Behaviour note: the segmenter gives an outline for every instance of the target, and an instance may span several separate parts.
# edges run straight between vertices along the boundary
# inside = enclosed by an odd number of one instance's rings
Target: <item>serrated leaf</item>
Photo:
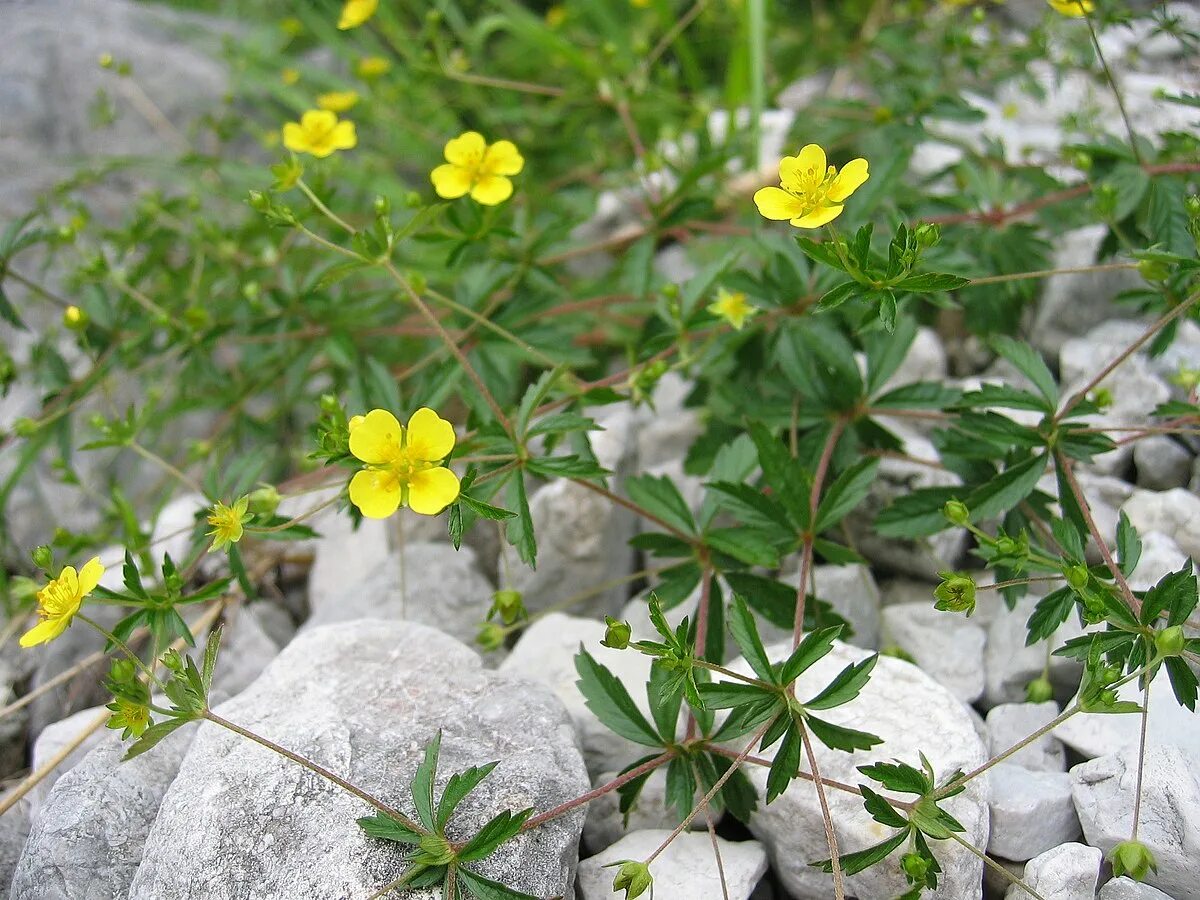
[[[509,810],[505,810],[495,816],[474,836],[466,844],[458,854],[459,862],[471,862],[483,859],[490,855],[504,843],[517,835],[525,821],[534,811],[530,808],[514,813]]]
[[[436,829],[440,832],[449,820],[453,812],[460,802],[492,772],[498,763],[492,762],[482,766],[470,767],[463,772],[452,774],[438,802],[436,814]]]
[[[832,651],[834,642],[841,633],[841,626],[835,626],[808,633],[780,668],[779,684],[788,685],[814,664]]]
[[[766,785],[765,801],[768,805],[777,797],[784,793],[792,780],[796,777],[799,767],[803,746],[799,728],[793,723],[787,730],[771,764]]]
[[[468,870],[460,868],[458,872],[458,878],[477,900],[539,900],[535,896],[523,893]]]
[[[661,746],[662,742],[653,728],[647,721],[630,696],[623,684],[606,668],[582,648],[575,658],[575,665],[580,678],[576,683],[584,697],[588,707],[606,726],[619,735],[642,745],[656,747]]]
[[[423,759],[415,771],[410,790],[419,819],[424,826],[432,831],[436,830],[434,810],[434,786],[442,733],[440,729],[426,748]]]
[[[1199,683],[1196,675],[1185,660],[1180,657],[1168,657],[1164,663],[1175,696],[1180,705],[1195,713]]]
[[[849,752],[857,750],[868,750],[877,745],[883,743],[883,739],[870,733],[848,728],[825,721],[811,715],[806,715],[805,720],[811,732],[829,748]]]
[[[125,762],[132,759],[151,749],[177,729],[190,722],[196,720],[191,716],[181,716],[156,723],[146,728],[140,736],[128,749],[122,758]]]
[[[650,475],[643,475],[625,480],[625,488],[630,500],[684,534],[692,535],[695,531],[695,525],[690,507],[670,478]]]
[[[704,535],[704,541],[711,549],[732,557],[745,564],[775,569],[779,563],[778,553],[769,541],[773,535],[762,531],[743,527],[732,527],[711,530]]]
[[[367,836],[373,838],[415,845],[419,842],[421,835],[404,824],[382,813],[378,813],[372,816],[359,818],[357,822]]]
[[[803,705],[808,709],[827,710],[847,703],[856,698],[867,683],[878,658],[876,654],[844,668],[824,690]]]
[[[822,532],[834,526],[865,499],[875,478],[880,460],[872,458],[860,460],[848,468],[828,487],[818,506],[815,528],[816,532]]]
[[[775,674],[759,633],[757,623],[746,602],[742,596],[735,594],[732,599],[732,606],[729,618],[729,627],[736,643],[754,672],[762,679],[769,682],[774,682]]]
[[[1047,462],[1046,454],[1039,454],[1009,467],[1004,471],[970,493],[965,501],[971,513],[970,518],[973,523],[993,518],[1015,507],[1033,491],[1045,471]]]
[[[898,290],[919,293],[941,292],[959,289],[970,284],[972,280],[955,274],[927,272],[914,274],[907,276],[894,286]]]
[[[217,627],[209,635],[205,647],[202,668],[202,676],[203,696],[207,698],[211,685],[223,634],[223,627]]]
[[[1030,380],[1047,403],[1050,412],[1058,404],[1059,392],[1055,379],[1040,354],[1029,344],[1004,335],[997,335],[992,338],[990,343],[994,350],[1015,367]]]
[[[899,761],[889,763],[881,762],[857,767],[859,772],[882,785],[890,791],[923,795],[930,792],[934,786],[926,774],[912,766]]]
[[[875,845],[860,851],[839,855],[839,864],[844,874],[848,876],[856,874],[882,861],[905,842],[909,833],[907,828]],[[832,873],[832,859],[827,859],[808,864],[827,873]]]

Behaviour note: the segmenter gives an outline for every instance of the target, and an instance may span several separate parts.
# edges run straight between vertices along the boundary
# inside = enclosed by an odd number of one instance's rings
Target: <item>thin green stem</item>
[[[350,234],[356,234],[356,229],[354,228],[333,212],[311,189],[302,179],[298,179],[296,185],[305,194],[316,209],[332,222]]]
[[[162,457],[135,441],[130,441],[127,445],[129,449],[148,461],[158,466],[191,490],[205,497],[205,491],[199,482]]]
[[[951,839],[958,843],[978,858],[987,866],[995,871],[1011,883],[1025,891],[1032,900],[1047,900],[1021,879],[993,860],[968,841],[953,832],[948,832]]]
[[[827,845],[830,852],[831,869],[835,900],[845,900],[845,887],[838,844],[824,787],[811,741],[801,717],[796,716],[794,722],[800,734],[802,743],[812,771],[814,785],[821,810]]]
[[[88,616],[80,612],[76,614],[76,618],[90,626],[126,655],[150,681],[156,685],[160,691],[165,691],[165,686],[150,667],[136,654],[132,650],[125,642]]]
[[[750,171],[756,171],[761,157],[762,137],[762,118],[765,108],[766,86],[766,4],[767,0],[748,0],[747,4],[750,70],[749,74],[750,112],[750,129],[752,152],[753,156],[748,167]]]
[[[1106,79],[1117,103],[1128,137],[1132,152],[1139,165],[1145,164],[1138,145],[1137,138],[1127,111],[1121,91],[1105,57],[1091,16],[1086,7],[1080,4],[1096,54],[1100,62]]]
[[[1144,689],[1139,744],[1138,768],[1136,780],[1135,796],[1131,836],[1131,841],[1136,841],[1138,837],[1143,789],[1143,780],[1145,764],[1145,754],[1147,742],[1148,718],[1149,698],[1152,681],[1148,680]]]

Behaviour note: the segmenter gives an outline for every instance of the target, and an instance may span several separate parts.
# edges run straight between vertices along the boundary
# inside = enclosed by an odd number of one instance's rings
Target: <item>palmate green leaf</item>
[[[683,564],[659,571],[657,575],[658,580],[654,587],[654,591],[663,608],[669,609],[676,606],[688,598],[699,584],[702,576],[701,567],[692,560]]]
[[[411,793],[417,813],[422,825],[432,831],[436,831],[436,825],[434,809],[434,787],[442,733],[440,728],[424,752],[423,760],[416,770],[410,788]]]
[[[858,767],[858,771],[870,779],[879,783],[889,790],[900,793],[923,795],[933,790],[934,784],[926,773],[907,764],[897,760],[891,763],[881,762]]]
[[[452,774],[438,802],[436,812],[436,829],[440,831],[446,825],[458,804],[493,771],[498,763],[492,762],[482,766],[471,767],[459,773]]]
[[[785,508],[792,522],[801,529],[807,529],[810,517],[809,502],[809,484],[807,474],[803,472],[800,465],[790,454],[783,444],[770,430],[760,423],[752,421],[747,428],[757,450],[759,462],[767,483]]]
[[[630,500],[681,532],[690,535],[695,534],[695,524],[690,508],[678,489],[669,478],[650,475],[643,475],[625,480],[625,488]]]
[[[751,608],[769,622],[777,627],[790,630],[793,626],[796,609],[797,595],[796,588],[773,579],[746,572],[726,572],[723,577],[732,590],[743,597]]]
[[[732,599],[729,621],[729,629],[742,653],[757,676],[765,681],[774,683],[776,678],[775,671],[767,654],[758,630],[757,623],[746,602],[742,596],[735,594]]]
[[[815,529],[818,533],[825,531],[837,524],[865,499],[875,478],[880,460],[873,458],[867,458],[858,461],[840,474],[824,493],[817,511]]]
[[[1005,471],[970,493],[965,500],[971,514],[970,519],[974,524],[994,517],[1015,507],[1033,491],[1046,469],[1047,454],[1040,454],[1008,467]]]
[[[773,568],[779,566],[779,555],[771,543],[775,537],[773,533],[746,527],[730,527],[711,530],[704,535],[704,541],[712,550],[729,556],[745,564]]]
[[[495,816],[481,828],[479,832],[468,841],[458,853],[458,859],[463,863],[481,860],[489,856],[504,843],[517,835],[525,821],[532,815],[534,811],[530,808],[516,812],[505,810]]]
[[[780,668],[778,683],[788,685],[814,664],[832,651],[834,642],[842,632],[841,626],[833,626],[808,633]]]
[[[644,773],[626,782],[617,789],[619,800],[619,811],[622,815],[624,824],[628,826],[629,816],[653,770]],[[657,757],[653,754],[634,761],[619,772],[622,776]]]
[[[523,893],[468,870],[460,868],[457,873],[458,879],[477,900],[540,900],[532,895]]]
[[[863,850],[839,855],[839,863],[845,876],[854,875],[884,860],[908,838],[909,830],[905,828],[881,842]],[[826,859],[808,864],[827,873],[832,873],[832,859]]]
[[[996,335],[989,341],[991,347],[1030,380],[1046,402],[1045,410],[1052,413],[1059,400],[1059,392],[1055,379],[1040,354],[1029,344],[1004,335]]]
[[[619,735],[642,745],[656,747],[661,746],[662,742],[652,726],[647,721],[630,696],[623,684],[604,666],[598,662],[581,646],[580,651],[575,658],[575,665],[580,678],[576,683],[585,700],[588,707],[607,727]]]
[[[777,797],[784,793],[790,783],[797,775],[803,750],[802,740],[799,728],[793,722],[784,734],[782,742],[776,752],[769,771],[766,787],[765,801],[768,805]]]
[[[914,382],[894,389],[871,401],[871,410],[904,409],[943,409],[962,401],[963,393],[959,390],[951,388],[935,382]]]
[[[698,688],[706,709],[713,710],[737,708],[750,703],[756,703],[769,699],[774,700],[778,695],[755,685],[736,681],[723,681],[700,684]]]
[[[1066,619],[1074,608],[1076,602],[1074,593],[1066,587],[1055,590],[1039,600],[1027,623],[1028,632],[1025,645],[1030,646],[1053,635]]]
[[[195,716],[186,714],[161,721],[147,727],[135,742],[130,746],[122,757],[122,761],[128,761],[148,751],[180,727],[196,720]]]
[[[867,683],[878,658],[876,654],[844,668],[824,690],[803,705],[808,709],[827,710],[847,703],[856,698]]]
[[[837,725],[807,714],[805,721],[812,733],[829,748],[849,752],[857,750],[868,750],[882,743],[883,739],[873,734]]]
[[[665,798],[667,807],[674,807],[680,820],[691,811],[695,797],[696,787],[695,775],[687,758],[676,757],[668,764],[666,776],[666,791]]]
[[[707,490],[721,495],[718,501],[720,506],[734,515],[744,524],[768,529],[775,528],[786,534],[795,532],[795,527],[788,517],[785,509],[778,502],[761,491],[745,483],[721,482],[711,482],[706,485]]]
[[[1193,572],[1192,565],[1189,560],[1179,571],[1170,573],[1159,580],[1144,596],[1142,603],[1141,622],[1146,625],[1155,623],[1165,612],[1168,626],[1182,625],[1196,608],[1198,599],[1196,578]]]
[[[379,839],[414,845],[418,844],[422,835],[401,822],[381,813],[372,816],[359,818],[357,822],[367,836]]]
[[[864,807],[871,815],[874,820],[888,827],[899,828],[908,828],[908,820],[903,816],[884,798],[865,785],[860,785],[860,791],[864,799]]]

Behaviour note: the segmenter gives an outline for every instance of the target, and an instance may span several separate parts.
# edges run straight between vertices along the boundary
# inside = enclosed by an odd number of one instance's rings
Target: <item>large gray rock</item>
[[[1181,550],[1196,560],[1200,560],[1200,497],[1184,488],[1177,488],[1161,492],[1137,490],[1125,504],[1123,509],[1130,521],[1139,531],[1159,531],[1172,538]]]
[[[1159,871],[1147,873],[1146,882],[1160,889],[1176,900],[1200,900],[1200,789],[1195,762],[1179,747],[1152,743],[1147,747],[1143,775],[1138,838],[1154,853]],[[1078,765],[1071,770],[1075,805],[1088,843],[1107,854],[1115,845],[1130,837],[1137,780],[1137,749],[1128,749]]]
[[[49,793],[57,779],[81,760],[109,734],[103,726],[93,727],[101,716],[106,716],[110,713],[102,706],[95,706],[78,711],[60,721],[51,723],[43,729],[34,743],[31,755],[31,768],[36,771],[45,767],[62,751],[87,731],[91,732],[72,750],[27,795],[32,809],[36,811],[42,801]]]
[[[942,778],[957,769],[969,772],[988,757],[965,705],[918,668],[895,658],[880,657],[865,689],[853,702],[820,714],[835,724],[868,730],[885,741],[870,751],[846,752],[831,750],[813,740],[813,748],[822,777],[851,784],[863,780],[857,767],[894,758],[919,766],[919,751],[923,751]],[[798,779],[769,806],[759,806],[750,823],[751,830],[767,848],[780,881],[796,900],[827,900],[832,894],[832,878],[808,865],[829,855],[821,811],[813,785]],[[860,851],[887,835],[863,808],[861,797],[828,788],[826,795],[841,852]],[[964,849],[947,841],[935,850],[943,870],[938,890],[927,895],[938,900],[978,900],[981,896],[982,862]],[[964,839],[982,848],[988,841],[988,784],[981,778],[970,781],[964,792],[946,802],[945,808],[965,826]],[[903,847],[884,862],[847,879],[847,893],[862,900],[890,900],[907,890],[907,882],[898,865]],[[868,652],[838,642],[831,653],[807,670],[796,682],[798,698],[803,701],[827,685],[847,665],[867,657]],[[744,769],[761,795],[765,792],[767,768],[753,765]],[[771,661],[783,661],[791,652],[791,642],[768,646]],[[752,672],[743,659],[731,663],[732,669],[748,675]],[[769,757],[778,746],[764,753]]]
[[[487,671],[476,654],[448,636],[420,624],[359,620],[312,629],[298,636],[245,693],[218,707],[217,713],[327,767],[387,803],[411,811],[408,785],[430,739],[443,732],[438,791],[453,772],[498,759],[499,766],[460,807],[448,829],[452,840],[468,837],[500,810],[532,807],[543,811],[587,791],[589,785],[569,721],[560,704],[540,686]],[[367,838],[354,820],[372,811],[366,804],[314,774],[233,733],[207,723],[201,727],[152,828],[128,895],[135,900],[168,900],[202,896],[211,900],[273,896],[335,898],[366,895],[398,876],[402,861],[396,845]],[[583,816],[582,808],[524,834],[478,866],[480,873],[537,896],[569,893]]]
[[[308,630],[332,623],[368,618],[411,621],[433,626],[465,642],[473,641],[487,612],[494,589],[477,565],[475,552],[465,545],[457,551],[449,542],[406,542],[402,552],[377,552],[378,533],[366,536],[368,547],[361,558],[369,562],[365,568],[357,569],[346,559],[342,582],[338,584],[336,559],[330,559],[323,550],[317,555],[310,580],[309,601],[312,615],[302,628]],[[339,540],[333,546],[345,546]]]
[[[1149,490],[1160,491],[1185,487],[1188,483],[1192,472],[1193,455],[1181,444],[1165,435],[1153,435],[1136,442],[1132,453],[1139,487]]]
[[[1127,750],[1136,750],[1139,744],[1142,716],[1136,713],[1113,714],[1079,713],[1069,718],[1054,730],[1055,737],[1084,757],[1092,758]],[[1172,744],[1187,756],[1193,766],[1200,768],[1200,716],[1179,704],[1165,676],[1161,674],[1153,684],[1147,718],[1147,741],[1149,746]],[[1116,692],[1119,699],[1141,704],[1143,696],[1135,681],[1121,686]]]
[[[989,627],[985,659],[987,672],[984,699],[987,706],[1020,702],[1025,699],[1027,683],[1042,675],[1044,667],[1048,666],[1051,679],[1057,686],[1068,691],[1077,685],[1081,668],[1075,660],[1050,655],[1051,651],[1063,645],[1064,641],[1082,634],[1076,618],[1068,618],[1048,640],[1026,647],[1027,623],[1040,597],[1028,595],[1018,600],[1013,610],[1001,612]]]
[[[936,610],[929,601],[886,606],[882,612],[883,644],[896,646],[909,655],[915,663],[962,701],[971,704],[983,694],[985,679],[983,659],[986,642],[986,631],[962,615]]]
[[[651,864],[655,896],[669,900],[747,900],[767,869],[767,855],[757,841],[733,842],[717,837],[721,860],[719,870],[710,835],[683,832]],[[578,900],[612,900],[612,886],[617,868],[605,868],[608,864],[623,860],[644,861],[670,834],[670,830],[644,830],[631,833],[605,850],[581,863],[578,872]],[[722,870],[727,893],[723,893],[721,876]]]
[[[1072,799],[1072,782],[1067,772],[1031,771],[1016,765],[1001,763],[988,770],[991,791],[990,808],[990,835],[987,847],[989,854],[1016,861],[1028,860],[1061,844],[1078,838],[1082,834]]]
[[[12,882],[12,899],[17,900],[94,900],[125,895],[141,859],[144,842],[166,793],[195,734],[195,727],[183,727],[149,751],[127,762],[120,761],[126,749],[111,730],[75,767],[60,777],[39,809]]]
[[[1098,896],[1100,900],[1173,900],[1169,896],[1151,885],[1137,882],[1128,877],[1120,877],[1112,880],[1105,884],[1101,889]]]
[[[1169,573],[1178,571],[1184,566],[1188,559],[1173,538],[1158,531],[1139,531],[1142,544],[1142,551],[1138,563],[1133,572],[1127,580],[1133,590],[1148,590]]]
[[[30,809],[27,799],[21,799],[0,818],[0,896],[6,896],[15,870],[30,831]],[[11,791],[6,791],[0,795],[0,800],[6,799]]]
[[[618,771],[648,752],[647,748],[612,732],[588,708],[576,684],[578,677],[574,660],[581,647],[612,672],[624,685],[632,698],[646,716],[650,715],[645,686],[650,676],[651,658],[631,649],[619,651],[600,645],[607,629],[603,622],[569,616],[561,613],[552,613],[539,619],[526,629],[499,669],[500,673],[542,683],[552,689],[570,715],[581,743],[588,770],[595,775],[608,771]]]
[[[673,807],[667,807],[666,788],[666,767],[653,771],[644,784],[633,807],[629,811],[627,825],[619,807],[619,795],[617,791],[610,791],[589,803],[583,834],[585,847],[592,852],[598,852],[610,846],[629,833],[651,829],[673,829],[690,810],[686,810],[682,815]],[[618,771],[603,772],[596,780],[596,788],[618,777]],[[690,827],[695,830],[707,829],[706,820],[702,814],[692,820]]]
[[[1077,843],[1067,843],[1049,850],[1030,861],[1025,867],[1023,881],[1047,900],[1094,900],[1102,855],[1096,848]],[[1033,900],[1029,893],[1017,885],[1012,885],[1006,893],[1005,900]]]
[[[989,750],[993,757],[1006,751],[1053,721],[1060,711],[1056,703],[1049,701],[1044,703],[1010,703],[998,705],[989,710],[986,720]],[[1008,763],[1034,771],[1062,772],[1066,770],[1065,751],[1062,743],[1051,733],[1047,733],[1006,759]]]

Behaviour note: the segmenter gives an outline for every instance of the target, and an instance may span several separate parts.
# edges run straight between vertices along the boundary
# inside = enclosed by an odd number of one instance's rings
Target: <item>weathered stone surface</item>
[[[1085,757],[1092,758],[1127,750],[1136,750],[1140,739],[1141,716],[1136,714],[1095,714],[1079,713],[1069,718],[1055,729],[1054,735],[1066,745]],[[1154,682],[1147,720],[1147,740],[1149,746],[1173,744],[1187,755],[1193,766],[1200,768],[1200,716],[1179,705],[1164,675]],[[1134,681],[1117,688],[1117,695],[1122,700],[1141,703],[1142,695]]]
[[[854,631],[846,640],[855,646],[871,649],[879,648],[881,594],[869,567],[861,565],[816,565],[812,570],[809,592],[830,604],[836,612],[845,618]],[[798,585],[799,575],[798,571],[786,580],[794,586]],[[769,634],[768,630],[764,628],[764,635]]]
[[[664,767],[650,773],[630,813],[627,827],[623,822],[623,816],[620,811],[618,792],[612,791],[589,803],[583,834],[584,844],[591,853],[597,853],[615,843],[629,833],[651,829],[672,829],[679,824],[681,817],[675,809],[666,805],[666,772]],[[619,773],[614,770],[600,775],[594,782],[597,787],[613,780]],[[705,817],[701,815],[694,818],[690,826],[694,831],[707,829]]]
[[[31,767],[35,770],[40,770],[95,723],[102,715],[107,717],[108,712],[102,705],[77,711],[63,720],[51,723],[42,730],[34,743],[31,755]],[[27,796],[35,812],[43,798],[48,795],[56,779],[76,764],[105,738],[108,732],[101,726],[95,729],[52,770]]]
[[[709,835],[685,832],[676,837],[651,866],[656,897],[693,900],[748,900],[767,869],[767,856],[761,844],[755,841],[733,842],[717,838],[728,895],[722,892],[720,872]],[[670,834],[670,830],[644,830],[631,833],[599,854],[581,862],[578,873],[578,900],[610,900],[613,896],[612,885],[616,870],[605,865],[621,860],[643,860],[653,853]]]
[[[986,720],[990,756],[997,756],[1028,737],[1053,720],[1060,712],[1058,705],[1052,701],[1041,703],[1008,703],[995,706],[988,712]],[[1065,750],[1062,743],[1051,732],[1042,736],[1006,759],[1011,764],[1035,771],[1062,772],[1066,770]]]
[[[412,811],[408,785],[427,745],[439,730],[443,733],[438,791],[453,772],[498,759],[500,765],[459,808],[448,829],[452,839],[464,839],[501,809],[549,808],[586,791],[589,786],[567,715],[547,690],[483,669],[478,655],[456,641],[425,625],[360,619],[313,629],[299,635],[246,692],[217,708],[219,714],[325,766],[389,804]],[[333,784],[245,739],[208,723],[201,727],[153,825],[129,893],[132,900],[172,900],[202,896],[214,900],[271,896],[334,898],[364,896],[398,876],[401,858],[394,845],[366,838],[354,820],[371,809]],[[538,896],[569,893],[583,816],[581,809],[520,837],[477,867],[483,874]]]
[[[494,588],[478,568],[474,551],[467,545],[456,551],[449,542],[406,542],[402,552],[378,552],[379,533],[366,535],[368,546],[362,552],[364,561],[370,560],[368,568],[356,570],[352,562],[347,561],[342,582],[338,583],[334,561],[321,562],[327,558],[323,552],[314,563],[309,596],[311,615],[302,630],[307,631],[327,624],[369,618],[412,621],[434,626],[466,643],[473,640],[490,604]]]
[[[1127,581],[1133,590],[1148,590],[1169,573],[1179,571],[1187,561],[1187,557],[1172,538],[1158,531],[1142,531],[1138,533],[1142,543],[1142,552],[1137,565]]]
[[[650,677],[651,658],[631,650],[617,651],[600,645],[607,629],[603,622],[553,613],[538,619],[525,631],[498,670],[503,674],[539,682],[551,688],[570,714],[581,743],[589,772],[597,775],[602,772],[620,770],[646,753],[646,748],[612,732],[590,711],[576,685],[578,677],[574,660],[581,646],[623,682],[635,703],[649,717],[649,707],[644,686]]]
[[[988,640],[985,657],[987,673],[984,701],[989,706],[1005,703],[1016,703],[1024,700],[1028,682],[1040,676],[1047,663],[1047,648],[1044,642],[1026,647],[1027,629],[1026,624],[1038,601],[1039,597],[1028,595],[1019,600],[1013,610],[999,613],[988,629]],[[1052,655],[1049,659],[1050,678],[1056,685],[1068,691],[1077,685],[1081,669],[1076,661]],[[1051,650],[1059,647],[1067,640],[1083,633],[1075,618],[1068,618],[1049,639]]]
[[[1188,483],[1191,475],[1193,456],[1184,446],[1165,435],[1154,435],[1135,442],[1133,452],[1133,459],[1137,475],[1137,483],[1139,487],[1150,490],[1161,491],[1185,487]]]
[[[30,809],[27,799],[21,799],[0,818],[0,897],[7,896],[12,877],[25,844],[30,830]],[[10,792],[6,791],[0,795],[0,800],[7,798]]]
[[[36,813],[29,838],[16,869],[11,896],[16,900],[75,900],[125,896],[141,858],[144,841],[158,813],[162,798],[174,777],[195,733],[194,727],[184,727],[147,752],[125,763],[121,759],[126,749],[113,731],[106,732],[99,745],[87,753],[79,763],[60,777]]]
[[[1071,777],[1065,772],[1031,771],[1020,766],[1000,763],[988,771],[991,791],[990,808],[990,834],[987,848],[989,853],[1010,860],[1028,860],[1061,844],[1079,838],[1081,831],[1073,803]]]
[[[1151,885],[1137,882],[1128,877],[1119,877],[1111,880],[1101,888],[1098,896],[1100,900],[1173,900],[1169,896]]]
[[[816,740],[812,745],[822,777],[854,783],[862,778],[856,767],[895,758],[919,766],[919,751],[923,751],[942,777],[959,768],[968,771],[986,760],[986,751],[965,706],[918,668],[895,658],[880,657],[862,694],[849,704],[821,713],[821,717],[836,724],[869,730],[885,742],[871,750],[848,753],[829,749]],[[820,806],[811,784],[796,779],[782,796],[755,813],[749,827],[768,849],[776,874],[795,900],[827,900],[832,894],[831,877],[807,865],[828,855]],[[858,851],[881,840],[880,826],[865,812],[860,797],[829,789],[826,793],[841,852]],[[982,862],[959,846],[938,847],[943,871],[938,890],[928,895],[939,900],[978,900],[981,896]],[[969,781],[966,791],[946,802],[945,808],[965,826],[964,838],[981,847],[988,841],[988,788],[985,778]],[[847,879],[847,893],[862,900],[891,900],[908,888],[899,866],[900,849],[886,861]],[[868,652],[838,642],[830,653],[797,679],[797,695],[802,701],[826,686],[847,665],[867,657]],[[761,794],[765,791],[767,769],[752,765],[745,770]],[[791,651],[790,641],[766,648],[772,661],[783,661]],[[739,658],[730,667],[746,675],[752,670]]]
[[[966,704],[976,701],[983,693],[985,680],[983,661],[986,639],[985,630],[959,614],[936,610],[929,601],[888,606],[882,610],[883,644],[896,646],[912,657],[916,664]]]
[[[1023,881],[1048,900],[1094,900],[1102,855],[1096,848],[1077,843],[1067,843],[1049,850],[1028,862],[1025,867]],[[1034,900],[1022,887],[1012,885],[1005,896],[1005,900]]]
[[[1159,531],[1172,538],[1182,551],[1188,554],[1194,559],[1200,560],[1200,497],[1184,488],[1177,488],[1169,491],[1158,492],[1138,490],[1125,504],[1123,509],[1133,525],[1140,531]]]
[[[1176,900],[1198,900],[1200,896],[1200,783],[1197,779],[1195,762],[1179,746],[1163,745],[1151,739],[1147,748],[1143,776],[1138,838],[1153,852],[1159,871],[1147,873],[1146,882],[1163,891]],[[1071,771],[1075,805],[1088,843],[1106,853],[1130,835],[1137,779],[1137,749],[1128,749],[1075,766]],[[1194,750],[1199,745],[1193,741],[1189,746]]]

